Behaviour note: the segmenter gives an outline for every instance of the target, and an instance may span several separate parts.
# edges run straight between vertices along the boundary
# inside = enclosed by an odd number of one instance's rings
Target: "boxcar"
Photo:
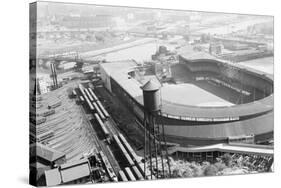
[[[129,181],[136,181],[136,179],[133,174],[129,167],[126,167],[125,170],[125,172],[127,176]]]
[[[119,177],[121,181],[128,181],[128,180],[125,174],[121,169],[119,172]]]

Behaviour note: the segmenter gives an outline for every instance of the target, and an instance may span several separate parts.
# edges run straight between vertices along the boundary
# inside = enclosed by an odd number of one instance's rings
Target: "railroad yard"
[[[143,164],[140,156],[136,154],[134,149],[136,144],[140,148],[141,142],[140,138],[138,142],[131,146],[119,129],[124,127],[124,122],[118,122],[120,128],[116,125],[115,120],[119,121],[117,116],[113,114],[114,119],[108,114],[107,109],[111,112],[115,109],[108,109],[108,101],[102,98],[100,94],[106,92],[100,86],[96,87],[92,84],[82,84],[74,82],[66,85],[52,92],[42,95],[37,99],[36,106],[37,126],[31,130],[38,142],[44,143],[47,146],[58,151],[66,154],[66,161],[71,162],[80,160],[84,158],[90,159],[95,158],[99,158],[100,163],[99,175],[92,180],[94,182],[104,181],[143,180],[144,176]],[[41,121],[39,121],[38,115],[41,115]],[[121,174],[127,174],[127,177],[123,175]],[[98,165],[97,161],[94,165]],[[54,103],[52,107],[49,106]],[[148,171],[146,175],[150,174]]]

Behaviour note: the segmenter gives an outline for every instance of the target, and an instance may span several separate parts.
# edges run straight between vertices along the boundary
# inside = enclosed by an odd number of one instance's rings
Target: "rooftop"
[[[46,181],[47,186],[53,186],[69,182],[85,177],[89,176],[90,174],[90,167],[87,159],[83,159],[81,160],[69,163],[64,164],[59,167],[61,168],[56,168],[51,170],[45,171]]]
[[[142,86],[141,85],[137,80],[133,79],[132,80],[128,74],[128,72],[130,72],[132,70],[137,66],[136,62],[132,61],[120,61],[116,62],[108,63],[101,64],[102,69],[106,72],[107,75],[111,76],[111,78],[121,85],[125,91],[126,90],[132,97],[142,96],[142,92],[140,88]]]
[[[267,112],[272,111],[273,107],[272,100],[273,102],[273,94],[260,100],[249,103],[243,104],[224,107],[212,106],[205,106],[201,107],[176,103],[172,103],[168,101],[163,100],[162,110],[163,114],[167,114],[172,116],[183,117],[193,117],[214,118],[237,117],[243,116],[247,116],[259,113]],[[101,65],[107,74],[114,80],[126,91],[141,104],[143,104],[143,98],[142,94],[141,85],[136,79],[133,79],[127,74],[137,66],[134,61],[121,61],[119,62],[105,63]],[[146,86],[152,87],[152,83]]]
[[[40,143],[35,143],[30,145],[30,155],[33,156],[37,156],[42,158],[50,162],[56,161],[56,160],[65,156],[65,154]]]
[[[59,168],[56,168],[51,170],[45,171],[46,183],[47,186],[53,186],[58,185],[62,183],[61,180],[60,173],[58,169]]]
[[[160,83],[155,81],[156,80],[150,80],[148,81],[141,87],[143,91],[155,91],[160,89],[161,88],[161,84]]]

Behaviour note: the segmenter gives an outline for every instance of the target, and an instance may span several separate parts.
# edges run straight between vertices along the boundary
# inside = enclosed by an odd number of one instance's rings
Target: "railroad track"
[[[121,169],[118,163],[110,149],[107,145],[104,140],[102,140],[100,141],[96,133],[93,128],[91,123],[87,117],[86,117],[84,109],[81,106],[81,110],[83,111],[84,120],[85,119],[88,125],[90,125],[91,134],[93,135],[93,141],[95,146],[98,151],[103,151],[104,153],[107,157],[115,173],[116,173],[117,175],[120,170]],[[111,135],[112,133],[112,129],[110,129]]]

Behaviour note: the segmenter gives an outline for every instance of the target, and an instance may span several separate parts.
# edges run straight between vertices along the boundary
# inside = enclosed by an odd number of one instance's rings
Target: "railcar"
[[[99,154],[102,162],[109,177],[111,181],[117,182],[118,180],[118,179],[108,159],[101,150],[99,153]]]
[[[121,169],[119,172],[119,176],[120,180],[126,182],[124,181],[128,181],[128,180],[125,174]]]
[[[106,127],[97,113],[94,114],[94,115],[103,132],[103,134],[104,134],[106,139],[109,138],[110,135],[108,130],[107,127]]]
[[[133,174],[129,167],[126,167],[125,169],[125,173],[127,176],[129,181],[136,181],[136,179]]]

